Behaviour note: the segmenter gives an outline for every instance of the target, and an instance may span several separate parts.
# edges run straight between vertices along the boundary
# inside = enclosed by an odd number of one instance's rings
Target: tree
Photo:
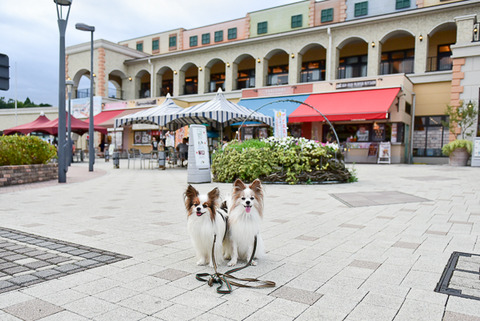
[[[449,127],[449,131],[457,138],[457,128],[460,128],[460,134],[462,139],[468,138],[474,135],[475,126],[477,122],[478,110],[474,103],[470,101],[467,105],[462,100],[457,108],[448,104],[444,115],[450,116],[448,122],[442,122],[442,126]]]

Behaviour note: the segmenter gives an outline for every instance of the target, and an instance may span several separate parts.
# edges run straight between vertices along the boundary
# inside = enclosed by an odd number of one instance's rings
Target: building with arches
[[[441,155],[441,147],[453,138],[442,124],[446,104],[458,105],[461,100],[478,103],[480,83],[480,53],[479,30],[480,0],[307,0],[248,13],[241,18],[188,30],[180,28],[115,43],[101,39],[94,41],[94,95],[104,98],[105,107],[123,101],[122,108],[155,106],[168,93],[185,107],[209,100],[219,88],[223,89],[227,98],[256,110],[271,98],[297,100],[297,105],[282,103],[259,112],[270,113],[274,108],[287,110],[291,134],[324,141],[328,139],[328,125],[312,110],[301,103],[315,104],[333,119],[341,140],[357,140],[358,155],[352,155],[352,161],[362,161],[360,154],[371,148],[367,143],[391,142],[392,162],[416,162],[437,163],[446,161]],[[78,86],[82,77],[90,78],[90,42],[67,47],[66,76],[74,81],[74,98],[84,97]],[[359,141],[356,133],[365,130],[369,133],[366,141]],[[357,99],[368,101],[362,108]],[[131,146],[126,137],[123,145]],[[380,95],[393,88],[389,95]]]

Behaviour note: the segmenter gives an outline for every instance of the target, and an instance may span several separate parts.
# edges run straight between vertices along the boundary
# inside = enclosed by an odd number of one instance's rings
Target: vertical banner
[[[274,120],[274,135],[276,138],[280,138],[287,137],[287,117],[285,109],[280,111],[274,110],[275,119]]]
[[[189,130],[188,160],[187,175],[188,183],[210,183],[211,181],[210,159],[206,126],[202,125],[191,124]]]
[[[191,128],[191,133],[190,137],[191,141],[193,140],[195,156],[195,161],[197,168],[201,169],[203,168],[207,168],[210,166],[209,159],[208,140],[207,136],[206,127],[202,126],[203,127],[195,127]]]

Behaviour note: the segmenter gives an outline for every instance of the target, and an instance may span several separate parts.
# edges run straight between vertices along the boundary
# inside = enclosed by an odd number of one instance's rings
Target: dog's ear
[[[256,192],[261,192],[263,188],[260,180],[259,179],[255,179],[251,184],[251,185],[248,187],[252,190]]]
[[[218,188],[217,187],[215,188],[208,193],[208,198],[213,201],[216,201],[220,196],[220,192]]]
[[[234,191],[241,191],[245,189],[246,189],[246,185],[244,184],[242,180],[238,179],[234,182]]]
[[[263,187],[260,180],[259,179],[255,179],[250,185],[249,187],[255,194],[258,199],[263,200],[263,195],[264,197],[263,191]]]
[[[187,211],[190,209],[193,204],[193,200],[197,197],[199,193],[198,192],[193,186],[189,185],[185,193],[184,192],[185,204]]]

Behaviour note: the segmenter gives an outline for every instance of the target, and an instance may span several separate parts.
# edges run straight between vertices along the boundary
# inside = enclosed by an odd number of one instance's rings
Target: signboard
[[[188,183],[210,183],[211,181],[210,159],[206,126],[202,125],[190,125],[189,134],[188,157]]]
[[[280,111],[274,110],[275,119],[274,120],[274,134],[275,138],[282,138],[287,137],[287,118],[286,111],[284,110]]]
[[[84,119],[89,117],[90,103],[90,98],[89,97],[85,98],[79,98],[71,100],[71,107],[72,115],[76,118]],[[94,116],[98,114],[102,111],[102,97],[98,96],[93,96],[93,112]],[[66,106],[68,106],[68,99],[66,102]]]
[[[480,137],[475,137],[473,144],[473,149],[471,159],[471,166],[480,166]]]
[[[376,80],[366,80],[362,81],[346,82],[337,83],[336,85],[336,89],[358,88],[368,87],[372,87],[376,86]]]
[[[377,163],[386,163],[390,164],[391,162],[391,146],[390,142],[381,142],[379,146],[378,154],[378,158]]]

